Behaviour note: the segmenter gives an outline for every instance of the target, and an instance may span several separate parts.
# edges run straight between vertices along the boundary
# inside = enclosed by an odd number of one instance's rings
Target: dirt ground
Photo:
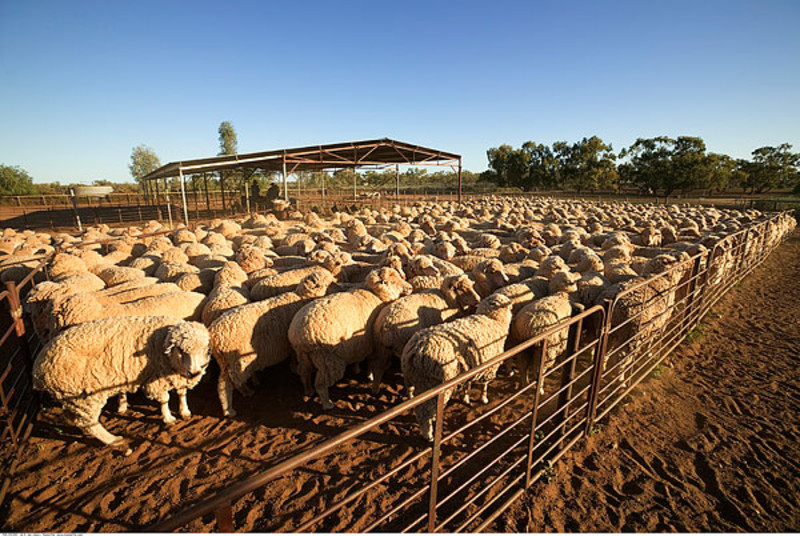
[[[647,381],[604,423],[600,432],[581,443],[556,466],[551,481],[532,488],[493,525],[494,531],[515,532],[798,532],[800,526],[800,290],[800,231],[793,236],[719,302],[690,344],[685,342],[668,360],[671,366],[656,380]]]
[[[692,343],[685,343],[669,359],[670,366],[657,378],[646,382],[602,424],[600,432],[581,442],[557,464],[549,482],[538,483],[493,524],[494,531],[753,531],[797,531],[800,527],[800,429],[800,377],[796,367],[800,351],[800,231],[718,304]],[[213,378],[189,394],[194,417],[169,427],[162,426],[157,408],[139,395],[130,396],[131,412],[116,416],[112,400],[102,418],[109,431],[129,438],[125,448],[104,448],[61,422],[58,407],[44,409],[0,515],[2,527],[17,531],[138,531],[254,471],[262,470],[403,401],[399,373],[390,374],[380,396],[372,396],[363,377],[342,382],[331,391],[338,408],[323,414],[316,402],[304,402],[298,378],[284,364],[262,373],[262,385],[251,399],[235,398],[238,417],[222,420]],[[234,516],[237,530],[290,531],[323,504],[321,496],[340,497],[356,484],[374,481],[383,462],[410,462],[385,489],[376,488],[322,530],[365,530],[364,519],[389,509],[400,492],[412,490],[427,477],[429,458],[412,459],[427,447],[418,437],[412,416],[406,414],[333,456],[277,481],[235,503]],[[473,418],[478,409],[452,404],[448,408],[448,425]],[[442,453],[469,452],[481,437],[460,437]],[[214,530],[211,517],[192,523],[190,530]],[[501,378],[496,389],[507,389]]]

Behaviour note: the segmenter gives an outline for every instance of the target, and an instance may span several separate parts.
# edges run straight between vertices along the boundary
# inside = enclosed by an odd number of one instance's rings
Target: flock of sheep
[[[218,393],[224,416],[234,416],[233,390],[248,396],[257,385],[255,373],[289,359],[308,397],[316,393],[325,409],[332,407],[329,388],[344,377],[349,364],[356,375],[363,362],[376,393],[386,370],[397,357],[409,395],[425,391],[489,360],[507,348],[538,335],[580,311],[604,301],[644,281],[653,281],[618,302],[615,321],[633,318],[624,337],[642,340],[668,318],[677,285],[688,271],[669,269],[718,243],[724,237],[766,218],[761,212],[672,205],[642,205],[489,197],[463,204],[419,202],[409,207],[335,214],[329,219],[293,212],[280,205],[274,213],[169,230],[153,221],[142,227],[112,229],[101,225],[78,235],[4,231],[0,244],[0,278],[19,279],[43,253],[51,256],[47,281],[39,281],[25,300],[37,333],[46,343],[34,362],[34,385],[61,402],[67,416],[84,431],[108,445],[119,440],[98,422],[108,398],[119,395],[119,411],[127,410],[126,394],[139,390],[160,403],[164,423],[175,421],[168,404],[170,390],[179,393],[181,418],[191,417],[186,396],[206,371],[212,356],[219,366]],[[550,367],[567,348],[567,329],[549,335],[544,367]],[[787,216],[771,220],[766,241],[778,241],[794,228],[795,220]],[[416,407],[422,436],[432,438],[435,401]],[[488,386],[498,371],[494,367],[475,379],[482,384],[482,402],[488,402]],[[522,382],[530,382],[528,354],[517,362]],[[653,310],[642,315],[642,306],[653,296],[668,294]],[[724,278],[726,269],[723,257],[714,276]],[[669,270],[670,277],[651,277]]]

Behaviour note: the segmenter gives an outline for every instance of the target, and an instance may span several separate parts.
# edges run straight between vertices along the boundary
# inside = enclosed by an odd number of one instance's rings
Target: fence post
[[[8,294],[10,313],[14,324],[17,337],[21,338],[24,336],[25,332],[24,322],[22,318],[22,309],[17,286],[15,281],[12,280],[5,283]]]
[[[613,302],[607,302],[609,306],[604,308],[605,315],[602,319],[601,326],[600,340],[595,352],[594,360],[593,364],[594,368],[588,395],[589,401],[587,408],[587,414],[585,435],[589,435],[594,425],[597,404],[598,402],[603,370],[603,364],[607,350],[609,335],[611,328],[612,309],[614,304]]]
[[[440,471],[440,461],[441,443],[443,431],[444,409],[444,392],[440,392],[437,397],[436,417],[435,426],[434,442],[432,454],[432,463],[430,489],[430,495],[428,519],[428,532],[431,533],[435,532],[436,524],[436,519],[438,484],[438,479]]]
[[[232,509],[232,505],[231,502],[227,502],[218,508],[215,513],[217,524],[217,530],[221,533],[230,533],[234,532]]]
[[[572,355],[569,365],[562,365],[562,372],[560,389],[567,388],[558,396],[557,407],[560,408],[561,415],[557,420],[561,421],[559,436],[562,436],[559,448],[563,448],[565,440],[563,436],[565,430],[570,416],[569,409],[572,398],[573,386],[572,382],[574,378],[577,356],[575,355],[580,347],[583,318],[581,318],[576,325],[569,327],[567,347],[567,355]]]
[[[534,397],[533,406],[531,412],[532,416],[526,465],[526,473],[525,488],[529,488],[531,484],[533,456],[534,449],[536,441],[536,429],[541,390],[543,389],[543,382],[544,364],[546,359],[547,343],[547,339],[542,340],[541,356],[538,363],[535,386],[534,387]],[[524,377],[521,381],[525,381]]]

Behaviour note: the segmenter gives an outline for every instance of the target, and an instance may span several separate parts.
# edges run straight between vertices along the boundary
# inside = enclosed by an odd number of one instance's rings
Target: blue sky
[[[131,148],[144,142],[155,150],[162,162],[215,155],[218,150],[217,127],[223,119],[234,123],[241,152],[381,137],[388,137],[463,154],[465,168],[478,172],[486,168],[485,149],[504,143],[571,141],[596,134],[620,150],[638,137],[692,135],[704,137],[709,150],[746,158],[754,147],[789,142],[800,150],[800,1],[744,2],[427,2],[123,2],[49,2],[0,0],[0,163],[22,166],[38,181],[87,182],[94,179],[127,180]]]

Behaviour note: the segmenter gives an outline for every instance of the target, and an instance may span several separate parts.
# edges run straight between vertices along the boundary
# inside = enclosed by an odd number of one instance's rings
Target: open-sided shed
[[[458,200],[461,201],[461,155],[390,139],[380,139],[301,147],[260,152],[219,156],[168,163],[145,176],[142,180],[149,181],[179,177],[180,181],[184,218],[188,225],[188,212],[185,189],[185,176],[199,173],[220,172],[220,179],[224,177],[223,171],[240,170],[245,181],[258,170],[281,173],[284,198],[288,200],[288,175],[300,171],[319,171],[341,169],[354,169],[395,165],[397,182],[399,179],[399,166],[448,166],[458,173]]]

